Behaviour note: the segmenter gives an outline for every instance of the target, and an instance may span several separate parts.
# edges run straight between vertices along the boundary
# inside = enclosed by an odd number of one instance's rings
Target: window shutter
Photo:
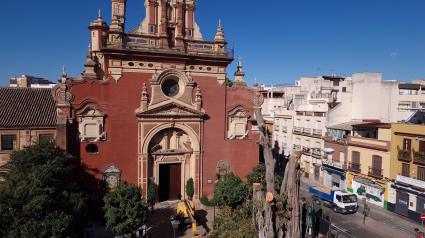
[[[425,152],[425,141],[420,141],[419,144],[419,151],[421,152]]]
[[[360,164],[360,154],[361,153],[357,152],[354,151],[352,155],[352,163],[355,164]]]
[[[377,169],[381,169],[382,167],[382,157],[378,156],[374,156],[373,163],[373,168]]]
[[[407,150],[411,150],[411,140],[409,139],[404,139],[404,146],[403,144],[404,148],[402,149]]]
[[[402,166],[402,176],[409,177],[410,177],[410,164],[403,163]]]

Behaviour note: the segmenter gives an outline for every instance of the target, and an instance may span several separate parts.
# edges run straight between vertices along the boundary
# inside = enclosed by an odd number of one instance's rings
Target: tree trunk
[[[287,197],[286,203],[291,205],[292,209],[290,208],[286,217],[281,214],[277,216],[276,212],[278,209],[274,201],[267,202],[262,191],[254,191],[254,204],[260,204],[263,206],[256,206],[254,212],[254,222],[259,238],[273,238],[277,237],[282,238],[297,238],[301,237],[301,228],[300,230],[298,191],[300,174],[298,168],[297,170],[298,161],[296,156],[291,156],[286,166],[283,180],[279,194]],[[257,90],[254,99],[254,110],[258,125],[260,136],[260,141],[257,143],[262,146],[266,169],[266,182],[267,192],[270,192],[274,197],[276,196],[274,174],[275,161],[273,157],[270,138],[261,112],[262,96]]]

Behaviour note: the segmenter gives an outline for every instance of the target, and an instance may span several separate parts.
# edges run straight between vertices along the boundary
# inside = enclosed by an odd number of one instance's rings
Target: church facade
[[[253,105],[254,89],[247,87],[243,78],[242,64],[239,62],[233,87],[226,87],[226,68],[233,60],[233,49],[229,50],[220,22],[214,41],[205,41],[195,20],[195,1],[185,0],[145,0],[146,17],[136,29],[125,31],[127,0],[112,0],[112,20],[109,25],[100,17],[89,25],[91,41],[82,77],[68,78],[64,70],[61,82],[51,91],[57,103],[58,120],[57,129],[57,144],[79,158],[84,166],[98,172],[93,174],[107,186],[113,187],[122,182],[128,182],[141,186],[146,193],[149,181],[155,181],[158,185],[158,202],[186,198],[185,185],[188,178],[193,178],[195,186],[195,199],[199,199],[202,195],[211,196],[214,184],[230,171],[243,177],[259,162],[258,134],[254,131],[255,123]]]

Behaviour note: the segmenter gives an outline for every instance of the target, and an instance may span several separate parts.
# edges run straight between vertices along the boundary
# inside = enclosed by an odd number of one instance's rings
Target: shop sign
[[[343,169],[343,167],[342,163],[338,162],[336,162],[329,160],[325,159],[322,159],[322,164],[325,165],[339,169]]]
[[[396,182],[401,182],[407,184],[412,185],[416,187],[424,188],[425,190],[425,182],[423,181],[418,180],[411,178],[399,175],[397,175],[396,178]]]
[[[353,193],[355,193],[359,199],[360,200],[364,198],[369,202],[378,206],[383,207],[384,199],[385,188],[381,186],[370,180],[365,179],[361,178],[354,178],[352,181],[352,185]]]

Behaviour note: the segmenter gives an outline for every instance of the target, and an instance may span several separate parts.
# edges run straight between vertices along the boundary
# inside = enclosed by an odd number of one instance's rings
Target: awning
[[[340,171],[330,168],[322,166],[324,170],[325,170],[332,173],[340,175],[345,177],[346,176],[346,172]]]
[[[399,84],[399,89],[408,89],[415,90],[419,90],[421,85],[419,84]]]
[[[351,121],[349,122],[347,122],[325,127],[328,129],[341,130],[352,131],[353,129],[352,125],[365,124],[365,122]]]
[[[423,193],[418,192],[413,190],[408,189],[401,186],[399,186],[392,184],[391,187],[394,188],[406,191],[410,193],[412,193],[418,195],[425,196],[425,194]]]

